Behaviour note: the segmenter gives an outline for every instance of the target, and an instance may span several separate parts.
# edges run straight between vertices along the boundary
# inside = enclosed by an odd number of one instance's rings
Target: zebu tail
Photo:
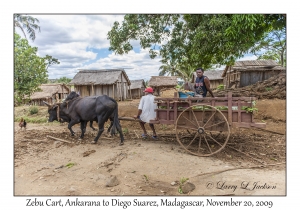
[[[118,104],[114,99],[110,99],[113,100],[116,105],[114,110],[111,116],[110,117],[111,120],[113,120],[113,124],[111,130],[111,135],[113,135],[117,133],[117,130],[119,130],[119,132],[122,132],[120,123],[118,117]]]

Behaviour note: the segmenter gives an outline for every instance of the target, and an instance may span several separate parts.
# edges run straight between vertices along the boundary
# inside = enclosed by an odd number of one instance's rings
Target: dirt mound
[[[286,73],[281,73],[276,76],[270,78],[266,80],[258,82],[252,85],[240,88],[234,88],[236,89],[231,88],[224,90],[216,91],[214,96],[219,97],[223,96],[228,92],[232,92],[234,97],[241,97],[243,96],[248,97],[253,96],[258,98],[259,99],[286,99]]]

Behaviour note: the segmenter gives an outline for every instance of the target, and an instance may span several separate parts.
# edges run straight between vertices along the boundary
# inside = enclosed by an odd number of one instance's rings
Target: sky
[[[106,35],[111,29],[115,21],[122,22],[124,15],[100,14],[89,15],[77,14],[70,15],[68,14],[62,15],[28,14],[39,20],[40,32],[36,32],[36,38],[33,42],[28,38],[30,46],[38,47],[38,55],[42,57],[49,55],[59,60],[60,64],[51,65],[48,71],[49,79],[57,79],[62,77],[66,77],[72,79],[80,69],[87,69],[92,70],[103,69],[124,68],[130,80],[142,79],[149,80],[151,76],[158,76],[161,58],[159,57],[152,59],[149,56],[149,49],[141,49],[138,41],[132,41],[133,49],[128,54],[118,55],[108,49],[110,45]],[[251,55],[247,55],[240,60],[255,60],[257,56]],[[22,31],[16,28],[16,32],[24,38]]]
[[[124,15],[100,15],[40,15],[30,15],[38,19],[41,31],[37,33],[34,41],[29,40],[29,44],[38,48],[38,55],[42,57],[48,54],[60,61],[60,64],[51,66],[48,70],[49,79],[56,79],[62,77],[67,77],[72,79],[80,69],[87,69],[92,70],[103,69],[124,68],[130,80],[141,79],[147,80],[152,76],[158,75],[160,64],[160,58],[150,59],[148,49],[141,49],[137,40],[132,42],[134,49],[127,54],[123,55],[116,55],[113,51],[109,51],[109,41],[107,38],[107,34],[112,27],[115,21],[122,22]],[[23,37],[24,36],[20,29],[15,31]]]

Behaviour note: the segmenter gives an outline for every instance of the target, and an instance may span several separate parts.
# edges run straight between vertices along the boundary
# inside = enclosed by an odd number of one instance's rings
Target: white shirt
[[[153,94],[149,94],[142,97],[140,102],[139,105],[138,109],[142,110],[142,112],[140,116],[140,119],[144,122],[149,123],[150,120],[154,120],[156,117],[156,112],[153,110],[157,109],[157,105],[154,101],[155,96],[151,95]]]

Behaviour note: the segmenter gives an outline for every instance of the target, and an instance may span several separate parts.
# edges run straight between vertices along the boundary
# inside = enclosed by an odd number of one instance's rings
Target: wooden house
[[[222,76],[223,70],[205,70],[203,75],[208,77],[208,78],[210,81],[210,87],[212,90],[216,89],[219,85],[223,84],[223,78]],[[194,84],[196,80],[197,76],[196,72],[194,72],[192,78],[192,84]]]
[[[112,98],[116,100],[120,100],[122,101],[130,98],[130,87],[131,83],[124,69],[105,69],[103,70],[81,70],[75,75],[73,79],[69,84],[74,86],[74,90],[79,93],[81,97],[97,95],[107,95]]]
[[[44,106],[45,104],[42,102],[45,101],[50,104],[61,101],[66,98],[70,91],[69,87],[62,83],[52,83],[50,84],[43,84],[40,86],[38,87],[42,90],[34,93],[30,96],[30,102],[28,102],[32,105]]]
[[[224,82],[225,88],[237,88],[246,86],[254,84],[258,82],[259,81],[263,81],[269,78],[279,74],[280,72],[285,71],[285,67],[280,66],[280,65],[273,60],[248,60],[246,61],[236,61],[234,65],[232,66],[226,66],[225,70],[223,72],[222,77],[224,78]]]
[[[146,87],[145,83],[146,82],[142,79],[138,80],[131,80],[130,91],[132,91],[128,94],[130,94],[132,98],[138,99],[142,97],[144,95],[143,91],[144,91]]]
[[[178,83],[177,78],[176,76],[152,76],[149,81],[148,84],[148,85],[154,89],[154,95],[159,96],[162,89],[174,88],[176,87]]]

